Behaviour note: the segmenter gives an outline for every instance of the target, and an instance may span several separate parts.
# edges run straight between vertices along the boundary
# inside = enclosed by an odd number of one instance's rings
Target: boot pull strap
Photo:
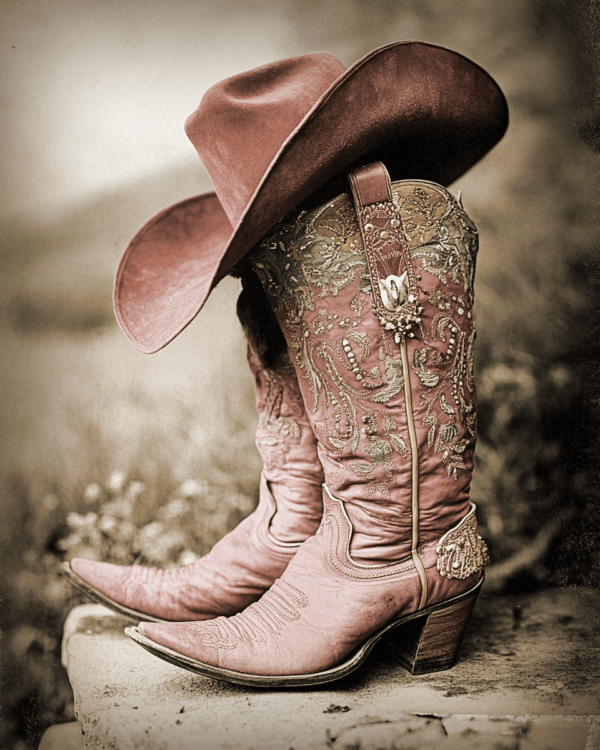
[[[356,203],[362,207],[379,202],[392,201],[392,195],[391,182],[387,170],[381,162],[373,162],[348,173]]]
[[[354,200],[372,286],[375,311],[383,327],[395,333],[396,344],[400,342],[402,336],[414,337],[413,324],[420,322],[418,315],[423,311],[418,302],[418,290],[415,270],[411,260],[404,234],[401,214],[394,202],[389,174],[381,162],[374,162],[349,172],[348,177]]]
[[[404,387],[411,452],[412,471],[411,492],[412,533],[411,546],[411,555],[421,583],[420,610],[425,606],[428,594],[427,576],[418,552],[419,538],[419,451],[413,416],[406,337],[414,338],[413,325],[420,323],[419,315],[422,311],[418,298],[418,289],[415,269],[412,263],[404,233],[400,211],[393,201],[392,187],[388,172],[380,162],[374,162],[349,173],[349,180],[353,195],[372,287],[373,304],[380,323],[388,331],[394,331],[394,340],[400,346],[404,375]]]

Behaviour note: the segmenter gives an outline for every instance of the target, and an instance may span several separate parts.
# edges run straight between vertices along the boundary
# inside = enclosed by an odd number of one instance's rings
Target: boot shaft
[[[468,495],[476,433],[474,380],[473,281],[477,248],[477,231],[459,202],[440,185],[416,180],[391,184],[392,214],[390,218],[377,200],[357,210],[349,192],[292,212],[261,241],[251,259],[270,299],[288,343],[315,434],[327,484],[336,497],[344,501],[354,529],[352,556],[372,560],[372,550],[384,561],[410,555],[415,539],[413,517],[417,512],[419,544],[438,538],[470,511]],[[402,239],[403,249],[392,243],[394,236]]]
[[[270,521],[269,532],[278,543],[295,546],[316,532],[322,517],[322,484],[324,480],[323,470],[318,457],[316,441],[305,409],[296,374],[290,360],[285,341],[262,292],[248,294],[247,274],[243,273],[244,290],[238,302],[238,313],[247,341],[247,359],[254,381],[258,421],[256,433],[256,445],[263,462],[262,478],[278,509]]]

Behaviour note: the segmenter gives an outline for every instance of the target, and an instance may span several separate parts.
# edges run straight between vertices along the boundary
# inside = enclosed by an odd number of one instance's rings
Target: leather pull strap
[[[387,171],[381,162],[374,162],[359,168],[348,174],[351,183],[356,202],[362,207],[378,202],[391,201],[392,199],[391,182]]]
[[[382,162],[373,162],[350,172],[348,176],[364,246],[368,269],[371,280],[375,310],[381,323],[387,330],[394,331],[396,344],[405,336],[414,337],[413,326],[420,321],[418,316],[422,309],[418,301],[418,288],[415,270],[411,261],[404,233],[400,211],[393,201],[392,188],[389,175]]]

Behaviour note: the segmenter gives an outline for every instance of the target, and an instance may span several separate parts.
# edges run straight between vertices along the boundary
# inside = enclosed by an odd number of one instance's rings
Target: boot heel
[[[420,675],[450,669],[455,663],[462,638],[481,587],[479,585],[474,592],[469,592],[463,597],[459,597],[446,604],[439,605],[422,617],[417,617],[391,631],[387,637],[387,644],[394,658],[413,675]]]

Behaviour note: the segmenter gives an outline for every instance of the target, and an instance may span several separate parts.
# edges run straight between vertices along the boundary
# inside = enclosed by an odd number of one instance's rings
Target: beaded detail
[[[360,209],[373,214],[372,233],[384,253],[396,252],[391,240],[402,242],[401,257],[386,262],[374,282],[369,273],[364,243],[352,200],[345,192],[315,209],[294,209],[262,239],[249,258],[266,290],[283,331],[303,385],[307,410],[313,415],[320,442],[340,460],[351,454],[361,458],[340,464],[331,477],[334,491],[353,479],[367,485],[368,494],[387,498],[403,463],[410,460],[407,430],[389,417],[402,394],[408,375],[415,386],[416,418],[420,423],[419,444],[438,457],[448,477],[457,480],[459,472],[471,469],[476,430],[474,386],[474,335],[472,315],[472,290],[478,234],[458,201],[442,187],[425,181],[403,181],[391,185],[395,209],[378,203]],[[410,373],[406,373],[395,340],[406,322]]]
[[[479,536],[477,522],[475,514],[476,506],[472,504],[471,510],[459,524],[449,531],[441,538],[436,550],[438,554],[437,568],[441,576],[447,578],[465,579],[481,569],[489,562],[488,547],[484,540]]]

